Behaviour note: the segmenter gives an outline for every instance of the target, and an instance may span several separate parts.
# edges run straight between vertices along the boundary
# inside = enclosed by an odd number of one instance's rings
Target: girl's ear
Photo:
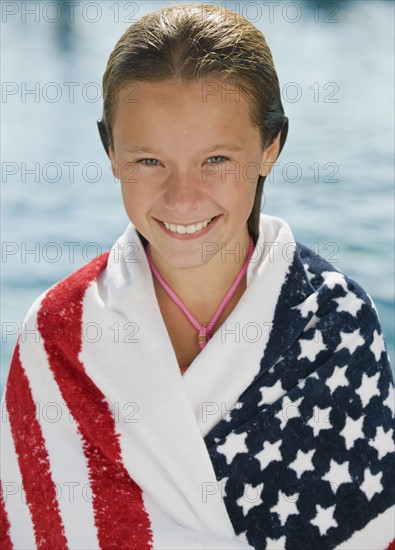
[[[116,160],[114,151],[112,147],[110,145],[108,149],[108,154],[111,161],[111,166],[113,174],[116,179],[120,179],[119,174],[119,164]]]
[[[262,154],[262,158],[260,168],[260,175],[266,177],[270,172],[274,163],[279,155],[280,151],[281,129],[277,136],[271,145],[265,149],[265,150]]]
[[[101,120],[97,120],[97,125],[102,143],[105,150],[108,156],[109,152],[108,150],[109,148],[109,144],[110,142],[107,129],[105,123]]]

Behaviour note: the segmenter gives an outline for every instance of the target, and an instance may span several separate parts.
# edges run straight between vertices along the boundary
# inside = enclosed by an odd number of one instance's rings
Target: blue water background
[[[361,284],[375,300],[393,364],[394,352],[393,280],[393,221],[394,213],[393,158],[394,4],[386,1],[313,2],[271,3],[273,11],[263,2],[224,2],[216,4],[241,12],[265,34],[272,51],[283,90],[284,107],[290,120],[290,134],[271,181],[266,182],[264,211],[288,220],[296,239],[311,247]],[[177,2],[104,2],[79,2],[71,18],[70,6],[60,3],[62,15],[57,23],[54,2],[12,2],[19,10],[14,16],[3,13],[1,66],[3,83],[2,114],[2,315],[1,395],[3,391],[17,332],[28,309],[42,292],[112,245],[128,223],[121,199],[119,183],[114,180],[97,132],[96,123],[102,109],[100,90],[102,76],[109,55],[119,37],[132,21],[151,11]],[[37,162],[39,175],[29,173]],[[76,163],[73,178],[69,163]],[[26,6],[37,13],[24,14]],[[37,96],[24,92],[36,88]]]

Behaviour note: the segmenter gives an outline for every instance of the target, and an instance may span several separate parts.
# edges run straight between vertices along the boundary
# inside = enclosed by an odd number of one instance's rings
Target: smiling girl
[[[231,84],[206,78],[188,84],[177,78],[158,82],[141,82],[127,86],[120,92],[113,128],[113,137],[109,152],[115,176],[121,180],[124,203],[128,216],[141,235],[150,243],[149,252],[155,266],[188,310],[199,320],[211,320],[223,298],[241,270],[242,251],[248,250],[250,239],[247,222],[253,208],[256,194],[256,177],[250,177],[250,173],[267,175],[279,152],[280,132],[271,145],[265,148],[261,144],[259,129],[251,124],[249,103],[235,86],[231,96],[224,101],[221,87],[228,86],[228,93],[232,88]],[[196,330],[184,313],[155,277],[153,281],[160,308],[174,348],[180,368],[185,371],[200,351]],[[217,321],[218,326],[222,324],[236,305],[246,288],[246,275],[244,275]],[[217,90],[204,101],[205,90]],[[135,102],[126,102],[132,92]],[[229,252],[224,262],[224,250]]]
[[[393,539],[394,469],[393,379],[377,314],[370,298],[360,286],[308,248],[296,242],[286,221],[260,213],[263,184],[287,139],[288,121],[282,106],[278,79],[268,45],[260,31],[238,14],[209,5],[179,4],[147,15],[127,29],[111,53],[103,79],[104,110],[98,128],[114,174],[121,182],[123,200],[130,223],[110,253],[105,253],[46,291],[31,307],[14,352],[3,404],[6,413],[2,428],[2,548],[203,549],[387,548]],[[50,402],[60,410],[56,424],[42,414]],[[86,327],[99,327],[98,338],[88,337]]]

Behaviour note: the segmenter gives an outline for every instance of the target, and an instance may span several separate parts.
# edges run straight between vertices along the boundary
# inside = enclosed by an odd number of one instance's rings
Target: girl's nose
[[[169,175],[165,183],[166,189],[164,196],[165,206],[174,210],[181,214],[185,212],[189,212],[199,207],[199,203],[201,198],[201,193],[199,181],[197,177],[190,174],[191,173],[177,174],[174,173]]]

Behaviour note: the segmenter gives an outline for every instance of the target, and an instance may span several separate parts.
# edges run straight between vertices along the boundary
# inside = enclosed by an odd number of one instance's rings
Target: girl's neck
[[[241,238],[237,238],[226,246],[223,250],[219,249],[207,262],[194,267],[186,268],[176,268],[165,260],[156,249],[150,246],[151,257],[157,269],[162,277],[187,307],[199,304],[209,304],[214,302],[214,305],[222,299],[242,268],[248,254],[250,238],[247,230]]]

